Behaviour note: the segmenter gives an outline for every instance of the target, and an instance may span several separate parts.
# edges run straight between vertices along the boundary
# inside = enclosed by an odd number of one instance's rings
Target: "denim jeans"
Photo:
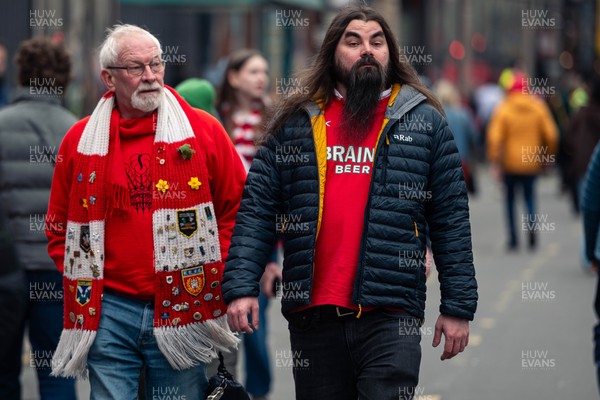
[[[20,400],[21,396],[20,377],[22,361],[23,340],[24,332],[27,327],[31,349],[29,367],[35,369],[38,381],[38,387],[41,400],[72,400],[76,398],[75,389],[75,379],[50,377],[52,355],[58,343],[63,326],[62,277],[58,271],[52,270],[31,270],[26,272],[21,282],[15,282],[15,288],[22,287],[20,301],[15,301],[11,304],[5,304],[1,301],[4,312],[12,313],[11,317],[16,318],[13,332],[8,338],[3,331],[2,339],[7,348],[0,361],[0,399],[5,400]]]
[[[137,400],[139,375],[143,365],[145,366],[145,392],[148,399],[164,399],[173,398],[189,400],[204,400],[207,386],[206,368],[205,364],[181,371],[174,370],[159,350],[153,330],[154,309],[153,302],[137,300],[104,292],[99,330],[88,356],[89,377],[92,400],[114,399]]]
[[[506,216],[508,224],[509,241],[508,245],[515,248],[518,244],[518,240],[515,222],[515,198],[518,187],[522,188],[528,216],[527,221],[531,221],[535,213],[535,203],[534,190],[535,176],[523,175],[505,174],[504,178],[506,193]],[[519,226],[522,226],[520,218],[519,222]]]
[[[267,344],[268,324],[267,310],[269,305],[269,298],[261,292],[258,298],[259,302],[259,314],[260,328],[252,334],[243,335],[244,345],[245,367],[246,376],[245,387],[250,394],[254,397],[265,396],[270,392],[271,380],[271,370]]]
[[[421,356],[419,323],[417,319],[405,313],[380,309],[364,312],[358,319],[354,316],[339,317],[322,315],[317,307],[287,316],[289,324],[292,363],[283,359],[283,363],[292,366],[297,400],[312,400],[316,399],[341,400],[359,399],[363,400],[412,399],[418,380]],[[284,354],[277,357],[288,357]]]
[[[600,392],[600,321],[594,327],[594,361],[596,366],[597,382],[598,387]],[[600,275],[596,279],[596,289],[594,305],[594,310],[597,318],[600,319]]]

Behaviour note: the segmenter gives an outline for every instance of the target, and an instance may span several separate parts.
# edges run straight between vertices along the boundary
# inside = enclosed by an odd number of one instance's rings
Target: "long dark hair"
[[[382,15],[370,7],[359,5],[345,7],[338,13],[329,26],[320,50],[312,66],[296,75],[304,90],[297,91],[295,94],[283,99],[271,110],[265,123],[265,133],[270,134],[282,127],[288,118],[304,105],[314,99],[323,100],[326,104],[333,95],[336,81],[335,76],[335,52],[339,41],[348,24],[353,20],[372,21],[379,23],[385,36],[389,51],[390,66],[388,79],[390,83],[408,84],[426,96],[429,103],[443,114],[443,107],[427,87],[421,83],[415,70],[410,64],[401,61],[398,43],[392,31]]]
[[[231,53],[225,70],[223,80],[218,93],[216,104],[216,109],[227,132],[231,136],[233,128],[232,114],[238,107],[238,103],[236,95],[236,89],[232,87],[229,81],[228,76],[231,71],[239,72],[248,61],[253,57],[257,56],[264,58],[262,54],[258,50],[252,49],[240,49]],[[265,105],[263,101],[257,101],[257,107],[262,115],[264,113]]]

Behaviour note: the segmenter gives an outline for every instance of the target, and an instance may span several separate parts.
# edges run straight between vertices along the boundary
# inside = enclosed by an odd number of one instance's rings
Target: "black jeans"
[[[364,312],[359,319],[353,315],[340,317],[322,312],[322,307],[315,307],[304,311],[287,315],[293,361],[293,372],[297,400],[313,400],[317,399],[340,400],[411,400],[418,382],[421,354],[419,321],[406,313],[380,309]]]
[[[13,313],[10,318],[20,318],[11,328],[14,332],[10,340],[2,329],[0,336],[10,347],[0,358],[0,400],[21,399],[21,385],[19,380],[22,364],[23,334],[27,326],[31,348],[29,368],[35,369],[37,376],[40,398],[45,400],[50,399],[71,400],[76,398],[75,379],[50,376],[51,368],[51,360],[59,340],[63,325],[63,278],[57,270],[27,270],[23,278],[24,282],[15,285],[15,289],[20,286],[22,290],[20,301],[14,300],[9,304],[5,304],[6,300],[3,295],[0,304],[2,310],[1,315]],[[1,326],[8,322],[3,318]]]

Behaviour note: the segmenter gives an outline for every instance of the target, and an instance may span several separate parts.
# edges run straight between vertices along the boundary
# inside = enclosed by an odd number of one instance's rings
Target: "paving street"
[[[581,221],[573,215],[565,197],[558,195],[558,178],[554,175],[538,179],[536,227],[539,231],[538,250],[532,253],[525,247],[525,232],[520,229],[522,249],[510,254],[505,251],[506,238],[501,193],[491,181],[489,173],[482,169],[479,173],[479,195],[470,200],[475,259],[480,299],[475,321],[470,326],[470,343],[466,351],[452,360],[440,362],[442,348],[432,349],[433,329],[438,314],[439,290],[435,271],[429,278],[426,320],[422,329],[422,346],[421,381],[415,392],[417,400],[470,400],[545,399],[554,400],[575,399],[590,400],[598,397],[593,360],[592,328],[596,320],[592,306],[596,278],[582,269],[580,259],[580,246],[582,239]],[[272,301],[270,309],[270,340],[275,380],[271,400],[293,400],[293,387],[287,326],[279,311],[279,304]],[[24,353],[24,399],[33,400],[38,398],[33,369],[29,367],[28,348]],[[78,384],[81,399],[89,398],[89,386],[86,381]],[[517,215],[522,214],[523,204],[520,200]],[[518,227],[523,227],[520,217]]]
[[[470,327],[470,344],[465,353],[450,361],[440,362],[441,350],[431,348],[432,336],[424,335],[422,340],[423,354],[420,385],[425,399],[432,400],[569,399],[598,399],[593,358],[592,329],[596,318],[592,307],[596,278],[583,271],[580,260],[580,247],[582,232],[580,220],[573,216],[565,197],[558,197],[558,181],[555,177],[538,179],[537,213],[540,217],[540,234],[538,250],[533,254],[522,248],[518,253],[510,254],[505,253],[506,238],[499,191],[483,180],[490,176],[483,172],[478,177],[483,190],[471,203],[475,263],[479,287],[479,305],[475,320]],[[432,275],[429,280],[428,303],[424,333],[429,333],[435,323],[439,294],[436,278]],[[522,201],[517,215],[523,213]]]

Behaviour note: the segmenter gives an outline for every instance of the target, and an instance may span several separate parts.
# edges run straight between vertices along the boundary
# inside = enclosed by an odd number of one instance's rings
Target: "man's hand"
[[[444,334],[445,338],[444,352],[442,353],[441,360],[450,359],[465,349],[468,343],[469,331],[469,321],[467,320],[442,314],[439,316],[435,326],[435,332],[432,345],[433,347],[437,347],[441,341],[442,332]]]
[[[278,264],[274,262],[270,262],[272,263],[267,264],[260,283],[262,292],[264,294],[268,297],[271,298],[275,296],[273,289],[273,283],[277,278],[280,282],[282,279],[282,273],[280,268]]]
[[[228,323],[233,332],[253,333],[259,326],[259,306],[257,297],[243,297],[235,300],[229,304],[227,312],[228,319]],[[251,314],[252,324],[249,325],[248,314]]]

